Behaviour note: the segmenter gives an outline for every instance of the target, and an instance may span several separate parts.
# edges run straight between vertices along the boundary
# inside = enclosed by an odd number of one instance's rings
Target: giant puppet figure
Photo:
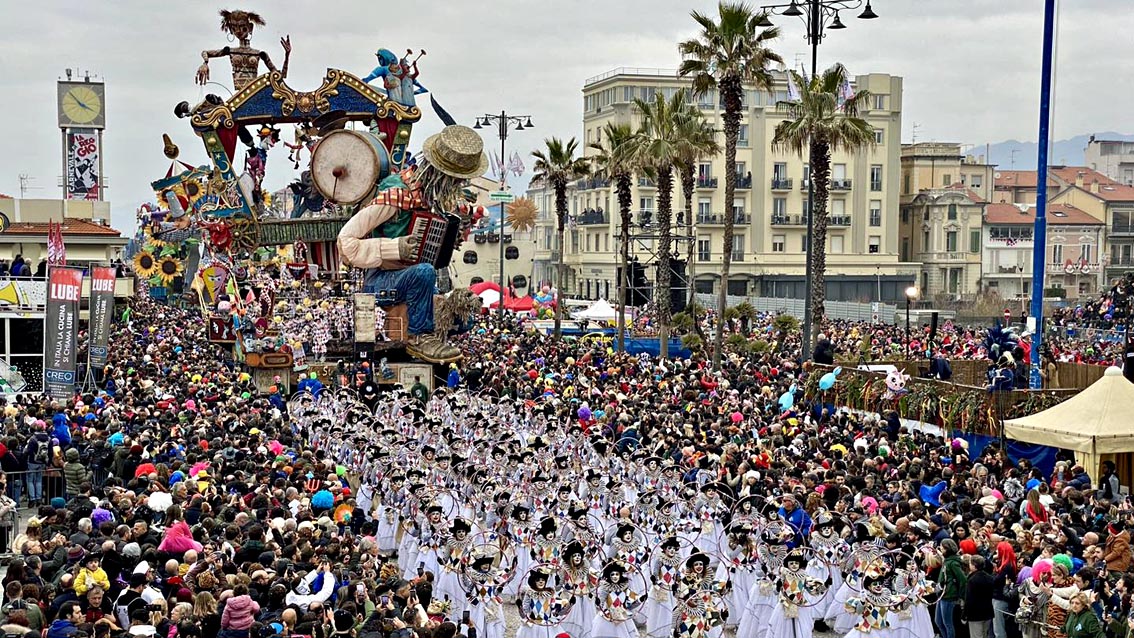
[[[338,235],[338,244],[343,261],[350,266],[367,269],[363,291],[374,293],[394,291],[392,303],[407,303],[408,335],[407,351],[417,358],[436,363],[453,361],[461,357],[460,351],[445,342],[445,335],[435,333],[434,314],[435,268],[429,263],[412,263],[420,241],[408,230],[415,212],[450,213],[459,209],[465,201],[464,188],[469,180],[484,173],[488,163],[480,136],[467,126],[451,125],[424,141],[423,151],[416,165],[403,170],[393,186],[380,191],[376,197],[345,224]]]
[[[226,46],[217,50],[206,50],[201,53],[203,61],[196,74],[196,82],[202,86],[210,80],[209,59],[219,57],[229,57],[232,69],[233,85],[236,92],[240,91],[259,75],[260,60],[264,62],[269,71],[277,71],[267,52],[250,47],[250,39],[255,26],[264,26],[265,22],[257,13],[240,10],[220,10],[222,31],[239,41],[239,47]],[[289,35],[280,39],[284,52],[284,63],[279,70],[283,78],[287,77],[291,45]]]

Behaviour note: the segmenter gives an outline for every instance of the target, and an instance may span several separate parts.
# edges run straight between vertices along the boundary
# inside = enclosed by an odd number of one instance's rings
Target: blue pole
[[[1033,389],[1042,389],[1040,354],[1042,349],[1043,329],[1043,300],[1046,254],[1046,221],[1047,191],[1046,178],[1048,162],[1053,43],[1056,0],[1044,0],[1044,21],[1038,138],[1036,215],[1034,228],[1031,315],[1034,322],[1029,387]]]

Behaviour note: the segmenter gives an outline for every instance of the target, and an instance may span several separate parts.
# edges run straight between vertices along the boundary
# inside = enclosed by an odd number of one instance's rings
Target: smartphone
[[[467,630],[466,634],[466,638],[477,638],[477,634],[476,629],[475,627],[468,627]]]
[[[470,622],[470,610],[467,609],[463,611],[462,618],[462,623],[467,624]]]
[[[382,595],[380,601],[381,599],[381,604],[384,606],[388,605],[390,601],[390,599],[388,595]]]
[[[417,572],[418,576],[422,576],[424,573],[424,562],[419,562],[418,569],[417,567]]]

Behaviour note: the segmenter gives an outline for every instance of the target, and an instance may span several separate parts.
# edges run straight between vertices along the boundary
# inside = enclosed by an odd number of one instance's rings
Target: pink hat
[[[872,497],[867,496],[862,499],[862,505],[870,515],[873,515],[876,511],[878,507],[878,502]]]

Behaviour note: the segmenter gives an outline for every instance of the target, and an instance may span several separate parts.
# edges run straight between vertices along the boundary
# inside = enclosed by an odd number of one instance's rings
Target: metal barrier
[[[54,497],[61,497],[66,498],[65,479],[61,468],[48,467],[40,470],[34,470],[11,472],[4,473],[7,478],[7,496],[23,507],[32,502],[49,503]]]

